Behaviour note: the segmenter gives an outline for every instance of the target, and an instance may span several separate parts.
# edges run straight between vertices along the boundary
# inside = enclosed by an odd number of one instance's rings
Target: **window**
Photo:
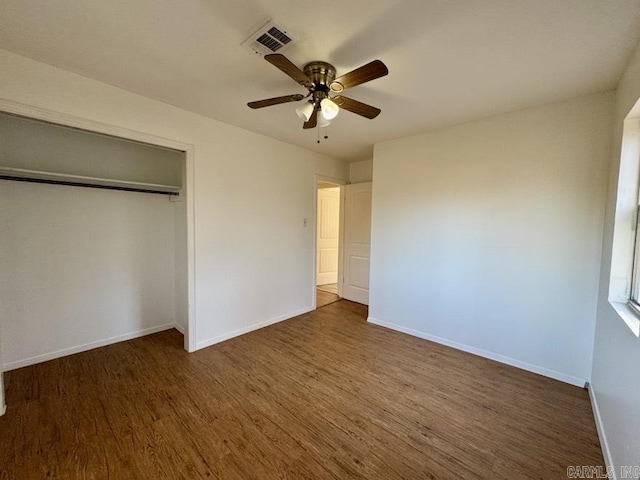
[[[627,116],[624,122],[621,149],[612,251],[609,291],[609,302],[631,330],[635,336],[640,337],[640,187],[640,99]]]
[[[636,207],[635,234],[634,251],[631,284],[629,298],[629,302],[634,309],[640,314],[640,232],[638,226],[640,226],[640,200],[639,203]]]

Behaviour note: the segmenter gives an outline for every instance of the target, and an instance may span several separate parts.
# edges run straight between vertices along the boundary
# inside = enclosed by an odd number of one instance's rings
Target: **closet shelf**
[[[56,184],[107,189],[130,191],[148,193],[154,193],[170,195],[179,195],[181,190],[180,186],[147,183],[93,177],[59,173],[40,171],[9,167],[0,167],[0,179],[30,182]]]

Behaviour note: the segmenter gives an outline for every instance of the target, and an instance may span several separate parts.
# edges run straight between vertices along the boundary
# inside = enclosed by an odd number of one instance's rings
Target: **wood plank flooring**
[[[182,337],[175,329],[6,373],[8,411],[0,420],[0,478],[16,480],[48,478],[135,479],[433,479],[565,479],[568,465],[602,465],[603,460],[586,391],[530,373],[366,323],[366,307],[343,300],[313,312],[190,354],[182,350]]]
[[[320,308],[340,300],[340,297],[336,294],[324,291],[318,288],[316,291],[316,308]]]

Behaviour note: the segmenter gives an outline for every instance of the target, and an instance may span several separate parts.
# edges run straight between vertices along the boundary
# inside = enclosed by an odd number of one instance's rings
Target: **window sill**
[[[626,303],[620,302],[610,301],[610,303],[618,314],[624,321],[636,337],[640,337],[640,315],[632,308]]]

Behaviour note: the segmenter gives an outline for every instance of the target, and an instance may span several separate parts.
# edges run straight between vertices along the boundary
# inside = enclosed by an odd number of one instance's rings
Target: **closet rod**
[[[65,180],[57,180],[38,178],[33,178],[16,176],[0,175],[0,180],[6,180],[22,182],[35,183],[51,184],[71,186],[90,188],[104,189],[155,194],[170,195],[175,196],[180,194],[176,191],[162,191],[138,187],[109,185],[91,184],[77,182]]]

